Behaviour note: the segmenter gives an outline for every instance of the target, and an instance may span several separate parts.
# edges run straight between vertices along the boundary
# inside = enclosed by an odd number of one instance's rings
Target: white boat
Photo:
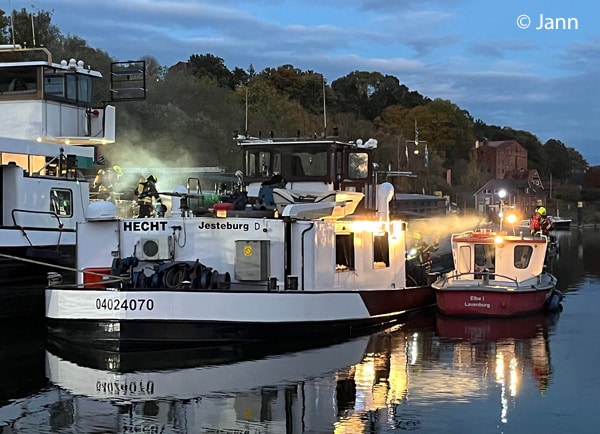
[[[466,316],[510,317],[541,312],[559,308],[561,295],[556,289],[557,278],[544,270],[548,240],[547,236],[518,236],[484,230],[467,232],[453,235],[451,240],[455,269],[440,276],[438,280],[432,284],[436,292],[437,307],[440,312],[447,315]]]
[[[229,202],[216,204],[212,215],[194,211],[192,204],[196,195],[184,189],[168,194],[175,199],[173,208],[163,217],[140,219],[119,219],[111,202],[91,203],[86,222],[78,224],[77,267],[80,271],[77,287],[51,281],[46,290],[46,316],[49,332],[53,338],[122,350],[133,348],[226,343],[322,335],[353,334],[398,321],[406,313],[435,303],[434,293],[427,281],[407,287],[405,255],[406,222],[390,219],[389,202],[393,195],[393,186],[388,183],[374,185],[372,149],[333,139],[299,140],[275,140],[245,139],[238,142],[245,156],[244,188],[232,196]]]
[[[557,215],[556,216],[552,215],[548,216],[548,217],[551,221],[553,225],[555,231],[564,230],[570,230],[570,226],[572,221],[571,219],[561,217]]]
[[[24,48],[14,45],[0,45],[0,170],[0,317],[35,316],[43,319],[44,307],[43,284],[46,280],[47,264],[59,266],[74,266],[77,222],[84,221],[89,198],[89,184],[80,174],[80,169],[91,167],[95,157],[95,146],[113,142],[115,138],[115,107],[111,105],[97,108],[92,106],[92,91],[93,81],[101,78],[101,74],[84,65],[83,61],[65,60],[55,63],[46,48]],[[38,285],[35,289],[22,289],[27,284]]]

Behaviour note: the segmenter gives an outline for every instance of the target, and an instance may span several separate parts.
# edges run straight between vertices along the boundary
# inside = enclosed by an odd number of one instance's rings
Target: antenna
[[[17,45],[15,43],[14,24],[14,11],[11,10],[10,21],[11,30],[12,40],[12,44],[13,46]],[[9,3],[9,8],[10,6],[10,1]]]
[[[248,88],[246,85],[246,89],[245,108],[245,129],[244,134],[247,139],[248,135]]]
[[[325,84],[325,79],[323,75],[322,76],[322,82],[323,102],[323,106],[324,126],[324,137],[327,137],[327,132],[326,134],[327,129],[327,125],[326,108],[326,103]]]
[[[36,46],[35,32],[34,21],[34,17],[32,12],[31,17],[32,35],[32,47],[35,48]]]

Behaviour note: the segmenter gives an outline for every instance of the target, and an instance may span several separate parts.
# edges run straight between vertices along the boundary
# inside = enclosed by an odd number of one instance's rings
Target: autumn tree
[[[222,58],[209,54],[200,55],[195,54],[189,57],[188,63],[190,71],[195,77],[213,80],[219,87],[225,88],[233,90],[235,87],[233,81],[233,74],[226,66]]]

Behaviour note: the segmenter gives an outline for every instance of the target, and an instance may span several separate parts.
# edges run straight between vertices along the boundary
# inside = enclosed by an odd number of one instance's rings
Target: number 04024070
[[[154,299],[125,299],[97,298],[95,303],[97,310],[134,310],[138,311],[147,310],[149,311],[154,309]]]

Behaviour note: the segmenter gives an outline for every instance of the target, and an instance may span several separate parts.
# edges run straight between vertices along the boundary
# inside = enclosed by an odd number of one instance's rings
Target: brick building
[[[486,178],[491,179],[504,179],[507,172],[527,170],[528,157],[527,150],[515,140],[495,141],[487,141],[482,142],[476,141],[476,156],[479,169]]]

